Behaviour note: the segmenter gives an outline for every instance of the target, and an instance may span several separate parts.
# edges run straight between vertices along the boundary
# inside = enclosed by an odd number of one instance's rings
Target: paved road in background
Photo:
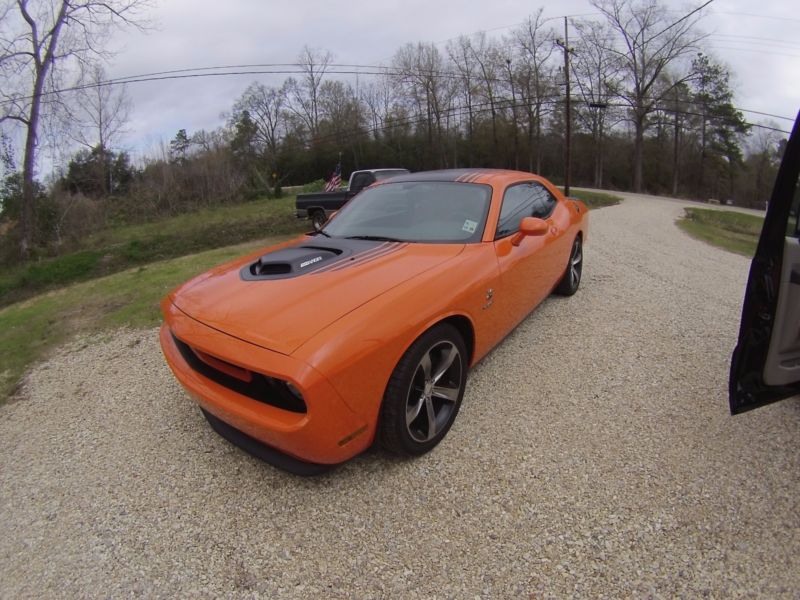
[[[253,459],[214,434],[170,374],[159,351],[156,331],[126,331],[78,341],[32,371],[19,399],[0,408],[0,598],[81,596],[375,598],[734,596],[798,597],[800,584],[800,401],[796,398],[733,418],[728,414],[726,386],[730,354],[735,340],[749,261],[690,239],[674,226],[684,203],[626,194],[624,204],[593,212],[582,287],[573,298],[550,298],[472,372],[461,413],[446,440],[431,455],[403,461],[373,450],[318,479],[298,479]]]
[[[765,210],[754,209],[717,204],[713,204],[696,200],[688,200],[669,197],[655,196],[644,194],[638,194],[627,192],[621,192],[588,188],[571,188],[574,190],[584,190],[596,192],[607,193],[617,195],[625,199],[631,199],[646,202],[654,201],[663,202],[670,202],[681,206],[722,210],[728,210],[761,216],[765,216]]]

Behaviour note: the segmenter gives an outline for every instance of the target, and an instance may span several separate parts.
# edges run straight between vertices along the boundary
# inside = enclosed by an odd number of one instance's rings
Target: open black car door
[[[732,359],[729,387],[730,411],[736,414],[795,395],[800,394],[800,231],[798,227],[798,174],[800,170],[800,114],[798,114],[779,169],[755,256],[752,262],[744,300],[739,338]]]

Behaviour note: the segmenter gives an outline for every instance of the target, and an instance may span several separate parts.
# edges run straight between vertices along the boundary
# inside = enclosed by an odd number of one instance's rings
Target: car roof
[[[519,181],[525,180],[542,181],[541,177],[532,173],[512,170],[483,168],[479,169],[462,168],[464,169],[452,169],[416,172],[394,177],[388,182],[392,183],[415,182],[444,182],[477,183],[486,184]]]

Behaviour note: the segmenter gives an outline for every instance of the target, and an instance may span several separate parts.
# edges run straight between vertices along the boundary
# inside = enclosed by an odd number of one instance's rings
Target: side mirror
[[[521,220],[519,231],[512,239],[512,244],[517,247],[525,236],[539,236],[546,235],[550,228],[549,224],[544,220],[534,217],[526,217]]]

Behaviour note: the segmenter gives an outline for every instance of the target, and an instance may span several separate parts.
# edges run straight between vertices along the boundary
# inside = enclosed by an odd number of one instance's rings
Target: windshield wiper
[[[400,242],[406,242],[406,240],[397,239],[397,238],[383,236],[365,235],[357,235],[355,236],[348,236],[344,239],[366,240],[371,241],[377,241]]]
[[[327,233],[320,229],[321,230],[315,230],[312,235],[316,235],[320,234],[330,239],[331,235]]]

